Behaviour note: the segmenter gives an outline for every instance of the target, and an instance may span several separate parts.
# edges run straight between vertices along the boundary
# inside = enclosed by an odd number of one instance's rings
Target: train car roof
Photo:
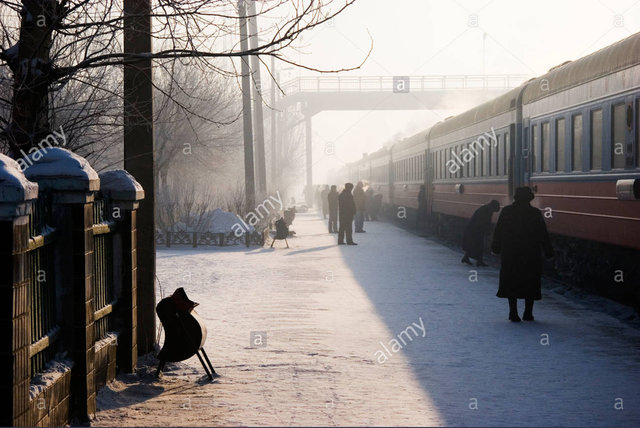
[[[577,60],[568,62],[553,68],[547,73],[535,79],[526,87],[523,97],[523,104],[527,104],[566,89],[589,81],[601,76],[606,75],[631,66],[640,63],[640,33],[636,33],[622,40]]]
[[[392,145],[391,149],[394,151],[401,150],[408,147],[425,142],[425,139],[431,128],[428,128],[417,133],[411,136],[405,138]]]
[[[434,125],[430,138],[434,138],[445,135],[454,131],[491,118],[516,108],[516,101],[523,87],[522,85],[517,88],[510,90],[504,94],[480,105]]]

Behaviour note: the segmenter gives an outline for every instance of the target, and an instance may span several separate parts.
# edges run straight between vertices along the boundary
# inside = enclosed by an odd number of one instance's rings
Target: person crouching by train
[[[344,239],[346,234],[347,245],[357,245],[352,238],[352,224],[356,211],[356,207],[352,193],[353,185],[352,183],[346,183],[343,191],[340,193],[338,201],[339,217],[339,224],[338,245],[344,245]]]
[[[356,209],[355,220],[355,233],[364,233],[363,227],[364,223],[364,218],[366,206],[366,195],[363,188],[364,186],[360,180],[353,191],[353,197],[355,204]]]
[[[515,190],[514,203],[504,208],[499,217],[494,233],[492,248],[493,252],[501,255],[501,265],[499,285],[497,297],[509,299],[509,320],[515,322],[521,321],[517,311],[517,298],[525,298],[525,310],[522,317],[526,321],[534,321],[533,311],[534,300],[541,300],[541,280],[542,266],[541,251],[547,259],[553,257],[553,249],[542,214],[539,209],[533,207],[529,204],[535,197],[530,187],[521,187]]]
[[[494,212],[498,212],[500,209],[499,201],[493,200],[487,204],[482,206],[475,211],[467,225],[463,233],[463,240],[462,247],[465,252],[461,262],[471,265],[470,258],[477,260],[476,266],[488,266],[483,262],[484,239],[485,235],[489,232],[492,217]]]
[[[327,197],[328,202],[329,218],[328,223],[329,233],[338,233],[338,200],[339,196],[336,185],[332,185],[329,193]]]

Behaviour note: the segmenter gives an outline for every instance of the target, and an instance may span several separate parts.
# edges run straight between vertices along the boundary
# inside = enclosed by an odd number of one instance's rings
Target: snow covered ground
[[[162,380],[154,379],[154,358],[143,359],[137,375],[122,375],[98,394],[98,413],[94,424],[111,426],[286,425],[415,425],[497,426],[516,425],[627,426],[640,424],[640,331],[604,313],[591,310],[565,296],[547,291],[534,309],[535,323],[512,323],[507,320],[507,301],[496,298],[498,271],[494,268],[471,268],[459,262],[462,254],[384,223],[365,223],[366,234],[354,234],[359,246],[336,246],[323,221],[312,213],[298,215],[292,228],[298,236],[289,240],[290,250],[279,240],[274,248],[174,249],[158,251],[158,275],[166,296],[182,285],[191,299],[201,303],[196,312],[206,320],[209,334],[205,349],[221,377],[210,384],[195,357],[183,363],[169,364]],[[252,346],[249,338],[258,339],[266,334],[264,346]]]

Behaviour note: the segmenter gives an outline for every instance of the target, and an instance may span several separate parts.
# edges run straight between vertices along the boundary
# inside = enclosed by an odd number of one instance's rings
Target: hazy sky
[[[363,68],[344,75],[402,75],[481,74],[483,70],[483,34],[486,33],[485,65],[487,74],[525,74],[531,77],[545,73],[548,69],[565,61],[576,59],[640,31],[640,0],[539,0],[535,2],[512,0],[357,0],[355,4],[336,18],[331,26],[325,26],[305,36],[299,59],[305,64],[327,69],[356,65],[364,56],[373,38],[373,52]],[[398,136],[407,136],[430,126],[452,112],[406,111],[397,112],[375,111],[323,112],[313,117],[314,148],[314,183],[326,182],[326,171],[362,157],[362,153],[376,151],[385,141]],[[336,156],[324,156],[325,143],[335,143]],[[282,72],[285,77],[311,73],[303,71]]]

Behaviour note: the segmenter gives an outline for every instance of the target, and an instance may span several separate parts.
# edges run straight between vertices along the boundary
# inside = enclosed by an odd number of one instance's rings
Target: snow
[[[99,189],[99,179],[98,175],[90,165],[86,159],[66,149],[58,147],[43,148],[30,154],[27,158],[27,161],[30,165],[24,171],[26,177],[33,181],[36,181],[48,187],[50,186],[56,189],[93,191]]]
[[[28,180],[22,172],[19,163],[5,155],[0,154],[0,202],[20,202],[37,198],[38,192],[38,184]]]
[[[225,233],[225,234],[233,232],[239,227],[244,231],[253,232],[255,229],[251,226],[243,222],[237,215],[218,208],[213,211],[212,215],[210,231],[214,233]],[[235,229],[233,225],[239,225],[235,227]]]
[[[104,172],[99,175],[101,190],[103,194],[116,200],[138,201],[144,198],[144,191],[142,187],[135,179],[132,175],[125,170],[118,169]]]
[[[43,391],[61,377],[73,367],[73,362],[69,359],[66,358],[66,353],[57,355],[55,359],[47,363],[42,373],[36,375],[31,381],[29,392],[31,399],[35,398]]]
[[[142,360],[138,375],[123,375],[99,392],[96,425],[115,426],[313,425],[494,426],[635,426],[640,420],[640,331],[636,326],[585,306],[575,295],[555,293],[559,286],[551,282],[534,308],[535,322],[509,323],[507,301],[495,297],[499,271],[495,268],[471,268],[460,263],[461,253],[384,223],[367,222],[365,234],[354,234],[359,246],[335,246],[335,235],[326,234],[326,224],[313,213],[296,215],[297,238],[289,240],[290,248],[264,248],[164,249],[157,252],[157,274],[165,296],[183,286],[191,299],[201,304],[195,309],[207,324],[208,336],[205,349],[221,378],[209,383],[196,357],[168,366],[163,379],[153,379],[155,360],[150,356]],[[425,325],[424,338],[421,330],[397,352],[388,345],[411,325]],[[251,347],[250,332],[266,332],[266,347]],[[379,364],[376,354],[385,345],[389,350],[387,360]]]

